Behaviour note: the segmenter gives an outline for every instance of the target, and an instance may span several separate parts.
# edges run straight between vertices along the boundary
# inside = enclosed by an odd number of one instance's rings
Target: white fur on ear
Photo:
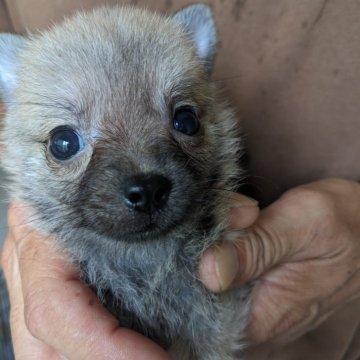
[[[24,37],[18,35],[10,34],[0,34],[0,97],[8,101],[10,97],[13,90],[16,85],[16,73],[17,69],[18,55],[21,50],[24,46],[26,41]]]
[[[186,7],[175,14],[172,18],[173,21],[182,26],[185,32],[189,34],[195,45],[197,54],[205,63],[208,68],[211,69],[214,57],[217,40],[217,37],[215,25],[211,10],[209,6],[202,4],[194,4]]]

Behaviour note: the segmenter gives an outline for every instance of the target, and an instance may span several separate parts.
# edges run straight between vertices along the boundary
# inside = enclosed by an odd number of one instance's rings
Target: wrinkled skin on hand
[[[201,277],[206,286],[215,291],[225,290],[220,284],[229,284],[224,288],[237,286],[256,279],[251,299],[251,310],[248,331],[250,340],[256,343],[263,343],[267,341],[286,343],[314,328],[339,308],[360,296],[360,184],[340,179],[328,179],[298,187],[287,192],[271,205],[260,212],[258,220],[235,243],[231,249],[226,243],[222,249],[207,250],[200,268]],[[220,265],[228,263],[227,259],[234,257],[234,252],[238,261],[232,271]],[[236,220],[232,219],[233,227],[236,228]]]

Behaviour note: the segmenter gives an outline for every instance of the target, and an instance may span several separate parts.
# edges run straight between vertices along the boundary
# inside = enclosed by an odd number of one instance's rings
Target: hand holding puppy
[[[252,294],[248,332],[251,340],[259,343],[274,340],[287,342],[305,333],[315,327],[343,305],[360,296],[360,185],[354,182],[338,179],[329,179],[298,187],[287,192],[278,200],[262,211],[256,223],[244,233],[233,246],[226,243],[222,247],[210,250],[205,254],[200,269],[202,280],[212,291],[221,291],[231,287],[238,287],[249,281],[256,280]],[[238,217],[234,209],[232,219],[232,227],[237,228]]]

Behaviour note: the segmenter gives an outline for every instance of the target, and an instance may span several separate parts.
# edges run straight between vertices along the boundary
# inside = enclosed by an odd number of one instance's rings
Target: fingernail
[[[232,204],[231,208],[235,208],[250,207],[258,207],[258,201],[254,199],[247,197],[243,196],[242,196],[240,201],[240,199],[233,204]]]
[[[201,280],[208,289],[214,292],[219,292],[220,290],[220,286],[215,269],[215,260],[214,249],[210,249],[206,250],[204,254],[202,256],[199,268],[199,272],[200,278]]]
[[[228,242],[224,242],[218,247],[214,248],[215,271],[220,287],[221,291],[225,290],[231,285],[237,274],[239,269],[239,265],[238,260],[234,246]]]

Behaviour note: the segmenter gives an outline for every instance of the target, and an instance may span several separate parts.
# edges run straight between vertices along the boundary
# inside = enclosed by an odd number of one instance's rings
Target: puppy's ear
[[[208,71],[211,71],[213,64],[217,40],[217,37],[215,25],[211,10],[209,6],[202,4],[194,4],[186,7],[179,11],[172,17],[172,21],[181,26],[190,37],[194,44],[199,58],[203,61]]]
[[[24,47],[26,43],[26,39],[22,36],[10,34],[0,34],[0,97],[5,101],[10,101],[12,92],[16,85],[17,81],[17,70],[18,58],[19,54]]]

